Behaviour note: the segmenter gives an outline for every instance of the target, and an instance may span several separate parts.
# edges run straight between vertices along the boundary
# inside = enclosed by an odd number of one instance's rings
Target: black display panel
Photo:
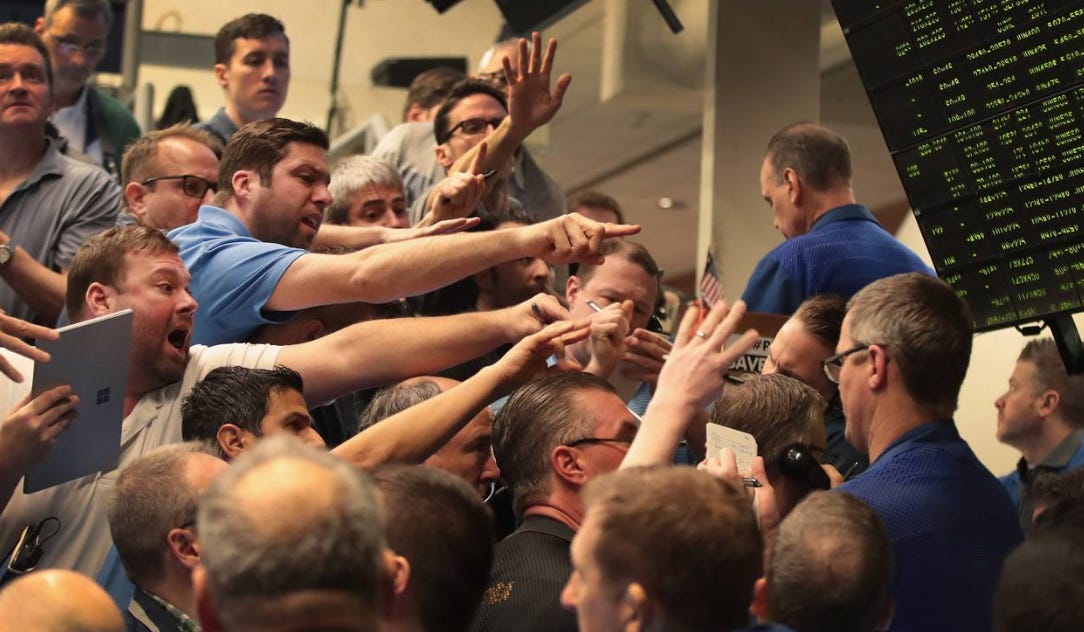
[[[979,331],[1053,318],[1084,309],[1084,48],[1084,0],[833,0],[834,8],[937,271],[971,307]]]

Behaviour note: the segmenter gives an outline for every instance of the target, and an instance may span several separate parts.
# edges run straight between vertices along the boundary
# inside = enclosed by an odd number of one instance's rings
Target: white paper
[[[758,450],[755,438],[751,434],[713,423],[707,423],[707,453],[719,459],[722,448],[729,448],[735,453],[737,462],[738,472],[745,475],[752,471],[752,460],[757,456]]]

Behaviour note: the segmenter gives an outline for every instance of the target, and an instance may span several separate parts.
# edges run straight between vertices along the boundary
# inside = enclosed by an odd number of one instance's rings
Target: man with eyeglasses
[[[895,613],[890,632],[928,630],[987,631],[992,628],[993,595],[1004,557],[1023,539],[1016,510],[1001,484],[980,462],[958,432],[952,418],[970,357],[974,323],[966,306],[947,284],[919,272],[880,279],[861,290],[850,301],[835,354],[822,362],[827,377],[838,384],[846,421],[846,437],[857,449],[870,455],[870,469],[837,488],[864,500],[883,520],[897,560],[894,588]]]
[[[418,199],[429,197],[429,191],[446,172],[449,165],[433,151],[443,142],[444,134],[436,132],[435,120],[438,109],[424,122],[408,121],[394,128],[382,138],[372,153],[373,157],[394,165],[403,177],[408,203],[412,205],[412,216],[415,222],[424,217],[428,208]],[[509,194],[537,221],[555,217],[565,212],[564,192],[540,167],[522,143],[533,130],[546,123],[556,113],[555,108],[544,120],[528,125],[523,121],[508,149],[513,161],[507,185]],[[519,68],[520,47],[517,38],[497,43],[483,54],[478,73],[471,78],[472,83],[492,85],[502,104],[509,98],[508,85],[502,66],[504,56],[508,57],[513,68]],[[489,129],[477,131],[481,124],[473,123],[468,126],[479,134],[472,147],[484,139]],[[449,127],[466,118],[477,118],[476,114],[453,113],[454,120]],[[453,85],[442,88],[445,94],[442,101],[448,97]],[[497,166],[486,166],[487,170]]]
[[[512,490],[516,514],[523,517],[522,527],[497,544],[489,586],[471,630],[576,632],[575,615],[560,608],[559,595],[572,569],[569,554],[569,544],[582,523],[584,510],[579,491],[592,479],[618,468],[640,426],[608,382],[592,374],[575,372],[547,377],[516,390],[496,415],[493,431],[495,457],[503,478]]]
[[[0,24],[0,278],[0,308],[10,316],[51,326],[55,324],[63,306],[67,270],[80,244],[94,234],[113,225],[121,203],[120,188],[102,169],[63,156],[56,142],[46,136],[46,123],[52,108],[52,74],[48,51],[38,35],[26,25]]]
[[[209,202],[217,190],[218,155],[223,151],[221,145],[207,132],[183,123],[145,134],[129,146],[122,162],[122,176],[127,213],[118,217],[118,223],[129,223],[133,219],[145,225],[166,231],[194,222],[200,206]]]
[[[92,87],[89,82],[98,64],[105,55],[108,37],[114,18],[109,0],[48,0],[45,4],[44,15],[38,19],[34,28],[46,44],[55,73],[52,121],[70,147],[87,156],[103,167],[115,177],[119,175],[122,152],[131,141],[140,136],[140,129],[130,111],[116,99]]]
[[[156,449],[133,461],[121,471],[108,507],[110,534],[126,573],[135,586],[135,592],[123,616],[129,631],[179,632],[190,631],[197,617],[191,572],[200,562],[200,546],[195,522],[199,499],[217,475],[228,467],[224,461],[206,453],[200,443],[185,443]]]

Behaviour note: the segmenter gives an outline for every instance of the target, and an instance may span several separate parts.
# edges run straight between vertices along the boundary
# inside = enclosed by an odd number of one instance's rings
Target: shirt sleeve
[[[84,179],[71,191],[72,209],[65,215],[63,228],[57,241],[55,263],[62,270],[69,268],[79,247],[92,236],[113,226],[122,204],[121,188],[104,171],[97,168],[87,168]]]
[[[802,293],[787,271],[774,258],[766,257],[758,263],[751,276],[742,297],[747,306],[747,310],[751,312],[771,313],[789,315],[796,311],[803,299]]]
[[[196,314],[196,328],[193,341],[199,344],[216,344],[245,341],[259,325],[282,323],[292,317],[297,312],[267,312],[263,309],[288,267],[307,251],[253,240],[232,240],[199,248],[199,252],[187,263],[193,280],[193,294],[201,302]]]

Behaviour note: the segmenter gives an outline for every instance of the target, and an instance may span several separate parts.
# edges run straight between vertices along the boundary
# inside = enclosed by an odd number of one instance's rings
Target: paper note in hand
[[[751,434],[713,423],[707,423],[707,454],[719,459],[720,451],[724,448],[730,448],[736,455],[738,473],[747,474],[751,472],[753,458],[757,456],[757,446],[755,438]]]

